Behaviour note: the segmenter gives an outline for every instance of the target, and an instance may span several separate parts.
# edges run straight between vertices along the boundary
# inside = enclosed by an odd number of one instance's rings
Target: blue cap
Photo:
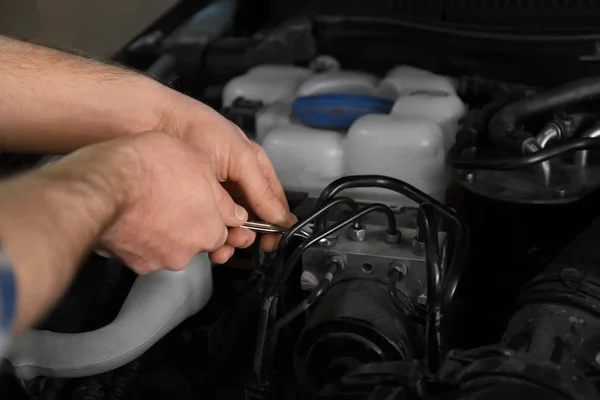
[[[320,94],[302,97],[295,100],[292,106],[293,113],[303,122],[308,125],[319,128],[348,128],[358,119],[363,116],[369,114],[388,114],[391,112],[394,102],[381,98],[372,96],[349,94]]]

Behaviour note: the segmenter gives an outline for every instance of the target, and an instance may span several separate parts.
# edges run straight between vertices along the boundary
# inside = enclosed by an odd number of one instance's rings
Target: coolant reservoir
[[[396,100],[399,97],[414,91],[418,91],[422,90],[444,92],[455,94],[456,90],[452,79],[444,76],[438,75],[428,71],[409,66],[398,66],[389,71],[379,85],[376,91],[375,95],[392,100]]]
[[[255,120],[255,134],[257,143],[262,143],[267,134],[273,130],[276,126],[289,124],[291,120],[292,108],[292,104],[288,102],[278,102],[264,107],[257,112]]]
[[[316,196],[332,181],[343,175],[343,135],[336,131],[312,128],[298,124],[291,123],[276,126],[263,140],[262,144],[273,164],[277,174],[285,189],[303,191]]]
[[[373,75],[365,73],[352,71],[333,71],[313,75],[302,83],[298,88],[297,97],[319,94],[346,94],[369,95],[373,95],[379,82],[379,78]]]
[[[295,94],[298,87],[304,80],[310,76],[312,72],[308,69],[294,66],[279,65],[262,65],[251,69],[245,74],[230,80],[224,88],[222,100],[222,106],[227,107],[231,105],[235,99],[240,98],[251,100],[261,101],[266,105],[282,101],[286,101],[290,102],[295,98]]]
[[[466,107],[459,97],[453,93],[442,91],[420,90],[401,96],[395,103],[390,114],[405,118],[425,119],[437,123],[440,127],[444,135],[445,141],[445,147],[448,151],[454,142],[456,133],[459,126],[459,120],[466,114]]]
[[[344,145],[344,175],[380,174],[398,178],[415,186],[426,193],[443,202],[448,181],[445,165],[445,151],[444,136],[439,126],[434,122],[423,119],[408,119],[390,115],[367,115],[356,121],[349,130]],[[407,205],[413,202],[379,189],[360,189],[352,192],[353,197],[373,201],[391,201],[397,204]]]

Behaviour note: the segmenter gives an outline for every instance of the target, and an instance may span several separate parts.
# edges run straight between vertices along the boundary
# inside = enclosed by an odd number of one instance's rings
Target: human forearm
[[[117,186],[114,176],[100,170],[103,162],[86,162],[86,169],[76,158],[81,156],[75,153],[73,159],[68,159],[53,166],[10,179],[0,183],[0,239],[14,266],[17,283],[17,310],[13,332],[19,333],[36,322],[58,299],[72,280],[79,264],[105,226],[111,222],[117,211],[118,199],[114,198],[112,186]]]
[[[10,39],[0,36],[0,149],[11,151],[35,152],[63,154],[88,144],[123,135],[157,128],[171,106],[182,100],[183,96],[143,75],[118,67],[54,50]]]

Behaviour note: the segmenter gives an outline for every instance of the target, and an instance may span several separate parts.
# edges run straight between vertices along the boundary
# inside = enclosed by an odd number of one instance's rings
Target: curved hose
[[[33,330],[25,334],[13,344],[9,357],[20,377],[26,380],[38,376],[67,377],[71,378],[95,375],[116,369],[136,359],[160,339],[183,321],[204,307],[212,294],[212,270],[207,254],[199,254],[183,271],[157,271],[137,278],[117,316],[113,322],[97,330],[82,333],[72,334]]]
[[[339,267],[338,263],[332,262],[329,267],[328,271],[321,280],[316,288],[304,300],[285,315],[276,321],[273,329],[275,335],[284,327],[300,315],[309,309],[330,286],[334,276]]]
[[[440,253],[438,235],[438,227],[436,211],[434,207],[429,203],[423,203],[419,209],[419,235],[422,237],[425,244],[425,258],[427,274],[427,303],[426,336],[427,340],[426,355],[427,367],[430,372],[436,372],[441,362],[442,347],[444,342],[444,339],[439,332],[441,321],[440,307],[439,300],[442,294],[442,272],[440,264]]]
[[[588,78],[573,82],[526,97],[510,104],[498,112],[491,120],[489,126],[489,135],[491,140],[498,145],[506,147],[520,153],[523,142],[532,137],[531,133],[521,129],[520,125],[525,118],[554,110],[559,107],[563,107],[575,103],[592,100],[600,95],[600,78]]]
[[[587,166],[588,156],[588,150],[584,150],[576,153],[574,163],[577,167],[584,168]],[[581,135],[582,138],[600,138],[600,123],[596,123]]]
[[[512,170],[521,169],[575,151],[600,148],[600,138],[579,138],[555,146],[551,148],[544,149],[537,152],[519,156],[511,157],[481,158],[476,158],[456,157],[451,160],[454,167],[458,169],[491,170]],[[456,149],[453,153],[459,152]]]
[[[283,268],[287,247],[294,236],[312,221],[326,215],[327,212],[334,207],[344,204],[350,207],[353,212],[358,212],[359,206],[353,199],[346,197],[340,197],[317,209],[303,220],[299,221],[286,231],[282,236],[279,242],[275,261],[276,275],[274,278],[274,283],[281,280],[277,274],[282,274],[280,272]],[[288,278],[285,278],[284,281]]]

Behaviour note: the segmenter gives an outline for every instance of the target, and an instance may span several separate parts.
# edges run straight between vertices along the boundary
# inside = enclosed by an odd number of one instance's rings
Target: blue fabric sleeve
[[[0,242],[0,360],[5,354],[10,341],[12,326],[16,309],[16,283],[12,264],[2,244]]]

